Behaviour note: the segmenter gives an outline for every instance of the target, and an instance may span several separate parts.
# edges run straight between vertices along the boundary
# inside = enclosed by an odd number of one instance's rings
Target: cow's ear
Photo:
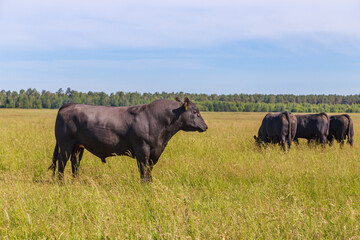
[[[174,99],[178,102],[181,102],[182,104],[182,102],[179,97],[177,97]]]
[[[186,97],[185,96],[184,102],[184,106],[185,110],[187,110],[190,100]]]

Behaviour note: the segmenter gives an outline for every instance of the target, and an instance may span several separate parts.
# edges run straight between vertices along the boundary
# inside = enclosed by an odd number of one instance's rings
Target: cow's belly
[[[77,135],[77,144],[82,146],[90,152],[97,156],[101,158],[104,157],[104,158],[117,155],[123,155],[128,154],[129,150],[131,153],[131,150],[127,141],[116,134],[113,131],[105,129],[92,129],[94,130],[84,132]]]
[[[315,132],[311,131],[312,132],[300,133],[302,134],[296,133],[296,137],[299,138],[303,138],[310,139],[315,137],[316,136]]]

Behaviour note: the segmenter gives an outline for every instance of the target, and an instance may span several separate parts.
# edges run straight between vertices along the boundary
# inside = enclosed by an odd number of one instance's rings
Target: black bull
[[[297,119],[297,128],[296,135],[294,140],[297,144],[298,142],[298,138],[304,138],[308,140],[308,142],[313,139],[314,139],[321,142],[319,143],[326,144],[327,142],[327,137],[329,133],[329,129],[330,121],[328,115],[325,113],[320,113],[318,114],[301,114],[295,115]]]
[[[332,144],[334,140],[334,139],[341,144],[342,147],[345,139],[348,138],[348,142],[352,147],[353,145],[353,137],[354,133],[353,124],[352,120],[348,114],[344,114],[340,115],[336,115],[330,116],[330,125],[328,139],[329,143]]]
[[[54,152],[52,165],[48,168],[55,172],[57,161],[58,165],[59,178],[63,177],[64,169],[69,158],[71,159],[72,169],[72,173],[75,175],[81,160],[84,148],[101,159],[104,163],[107,157],[119,155],[127,155],[136,159],[140,173],[141,181],[151,181],[151,171],[153,167],[157,162],[171,137],[181,130],[186,131],[197,131],[202,132],[207,130],[207,126],[200,114],[196,105],[187,98],[182,103],[177,97],[177,101],[163,100],[157,100],[149,104],[126,107],[95,106],[79,104],[66,104],[59,109],[55,125],[55,132],[56,144]]]
[[[258,137],[254,136],[254,138],[259,145],[263,142],[264,143],[280,143],[284,151],[286,150],[285,143],[288,143],[288,148],[290,149],[293,140],[295,136],[297,125],[295,116],[288,112],[281,113],[268,113],[264,118],[258,132]]]

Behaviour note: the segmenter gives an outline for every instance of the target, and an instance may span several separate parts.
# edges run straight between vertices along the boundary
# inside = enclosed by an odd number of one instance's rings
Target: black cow
[[[347,137],[349,145],[353,146],[353,137],[354,133],[353,124],[352,120],[348,114],[343,114],[341,115],[336,115],[330,116],[330,125],[328,139],[328,140],[331,146],[334,140],[334,139],[343,146],[344,145],[344,141]]]
[[[54,151],[52,165],[48,168],[53,170],[55,175],[56,165],[57,160],[58,162],[59,179],[63,178],[64,169],[69,158],[71,159],[73,175],[76,175],[81,159],[84,148],[98,157],[104,162],[107,157],[119,155],[127,155],[136,159],[140,173],[141,182],[151,181],[151,170],[158,160],[172,136],[176,134],[179,130],[204,132],[208,128],[201,115],[197,106],[187,98],[182,103],[177,97],[177,101],[163,100],[157,100],[149,104],[126,107],[97,106],[78,104],[66,104],[59,109],[55,125],[56,146]]]
[[[293,140],[295,136],[296,130],[297,125],[295,116],[288,112],[284,112],[282,113],[268,113],[264,118],[258,132],[258,137],[254,136],[254,138],[257,144],[266,143],[280,143],[284,151],[286,150],[285,145],[286,141],[288,144],[288,148],[290,149]]]
[[[294,140],[297,144],[298,142],[298,138],[304,138],[308,140],[308,144],[313,139],[314,139],[325,145],[327,142],[327,137],[329,133],[329,127],[330,121],[328,115],[325,113],[320,113],[318,114],[301,114],[295,115],[297,119],[297,128],[296,135]]]

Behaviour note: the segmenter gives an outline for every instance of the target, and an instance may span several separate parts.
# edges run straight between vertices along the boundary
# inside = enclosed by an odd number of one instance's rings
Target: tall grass
[[[180,132],[172,138],[152,173],[154,180],[153,184],[141,184],[135,160],[127,157],[116,157],[108,158],[107,164],[85,151],[78,178],[72,178],[70,164],[66,167],[65,184],[59,184],[47,168],[50,164],[55,141],[54,134],[55,110],[28,110],[0,109],[0,239],[219,239],[310,239],[315,238],[360,239],[360,182],[359,139],[355,132],[354,147],[345,146],[342,150],[337,144],[325,149],[302,141],[285,154],[278,145],[259,150],[254,144],[253,138],[265,113],[203,113],[204,117],[210,129],[202,134]],[[360,114],[352,114],[355,130],[360,129]]]

